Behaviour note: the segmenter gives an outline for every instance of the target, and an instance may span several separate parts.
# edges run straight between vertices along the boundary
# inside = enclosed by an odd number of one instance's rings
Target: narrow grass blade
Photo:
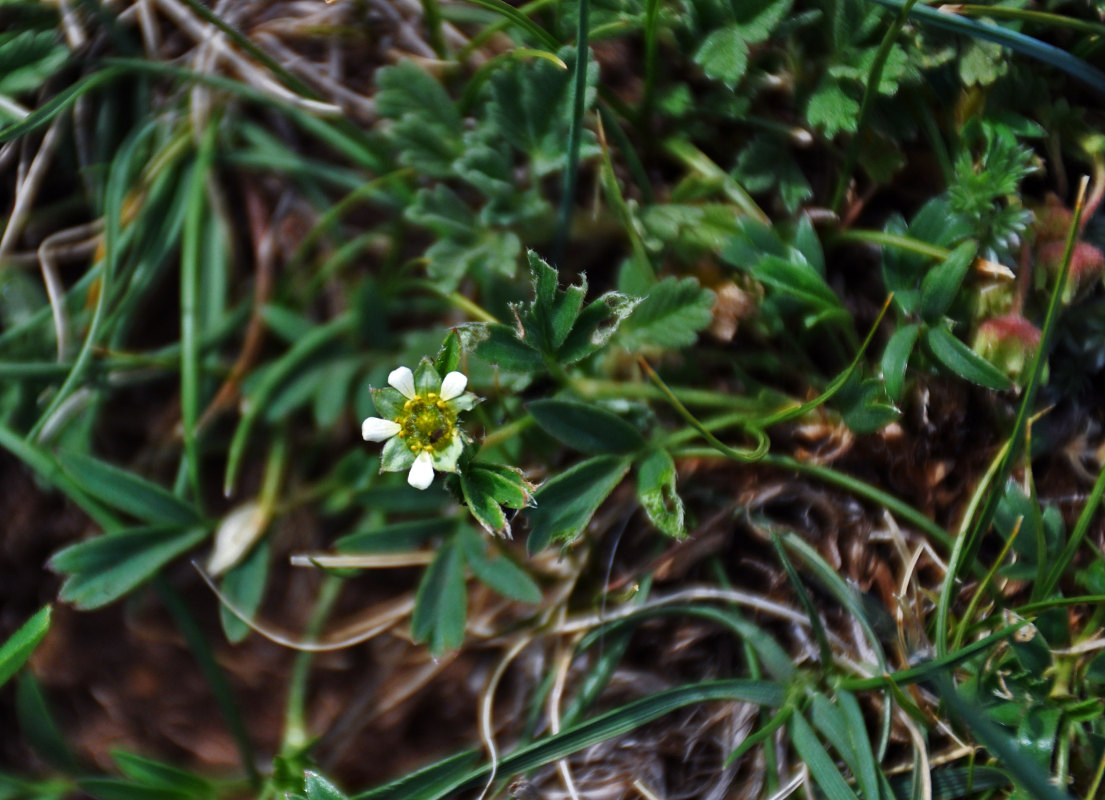
[[[786,409],[756,420],[757,426],[764,428],[787,421],[798,418],[825,403],[847,384],[849,380],[862,363],[862,358],[874,337],[893,300],[893,293],[886,298],[883,306],[865,338],[858,349],[853,359],[846,369],[834,378],[825,391],[816,397],[796,407]]]
[[[831,670],[833,662],[831,645],[821,618],[807,591],[802,583],[801,578],[787,555],[778,535],[774,533],[771,536],[771,542],[782,565],[794,592],[797,596],[810,621],[811,630],[818,645],[822,670],[827,674]]]
[[[880,670],[884,672],[888,671],[887,664],[881,641],[875,631],[854,590],[846,584],[839,574],[802,538],[790,531],[778,537],[780,542],[790,550],[798,555],[818,580],[855,618],[863,630],[876,656]]]
[[[792,679],[796,670],[793,660],[769,633],[762,628],[748,621],[731,609],[722,609],[700,604],[658,606],[646,609],[592,630],[580,642],[578,650],[582,651],[594,645],[604,637],[619,633],[626,627],[635,626],[651,618],[667,616],[690,616],[710,621],[729,630],[749,644],[773,679],[785,683]]]
[[[795,709],[791,706],[784,706],[781,710],[771,717],[762,727],[746,737],[727,757],[723,765],[727,767],[735,763],[753,748],[766,741],[780,728],[788,722]]]
[[[668,401],[681,416],[705,438],[707,442],[719,452],[732,460],[742,463],[759,461],[767,455],[770,445],[770,440],[762,430],[746,425],[745,430],[756,439],[756,445],[752,450],[732,448],[723,443],[696,418],[683,404],[647,362],[642,357],[637,360],[647,375],[666,397]]]
[[[578,21],[573,81],[574,91],[572,113],[567,144],[567,165],[564,173],[562,195],[559,209],[557,231],[554,248],[554,263],[562,265],[565,254],[575,200],[586,93],[586,79],[590,58],[588,39],[590,30],[590,0],[578,0],[577,7]]]
[[[184,600],[166,580],[159,578],[153,583],[175,624],[187,643],[210,688],[237,745],[242,764],[254,789],[260,789],[261,779],[256,767],[253,746],[243,719],[239,711],[225,674],[218,664],[205,636]]]
[[[769,707],[779,707],[784,702],[785,690],[780,684],[758,681],[731,679],[681,686],[635,701],[564,730],[557,734],[522,747],[501,759],[497,766],[498,774],[516,774],[557,760],[592,745],[624,734],[687,705],[715,701],[741,701]],[[456,796],[459,790],[467,786],[475,786],[486,780],[492,769],[491,765],[485,765],[463,777],[457,777],[458,770],[448,769],[449,762],[442,762],[405,779],[356,796],[354,800],[435,800]],[[419,779],[422,774],[433,772],[442,777],[434,780]],[[460,762],[467,754],[452,757],[451,762]],[[412,781],[417,781],[418,791],[411,791]]]
[[[81,766],[65,740],[44,694],[30,671],[24,671],[17,677],[15,701],[17,721],[22,740],[29,744],[32,750],[47,762],[68,773],[75,773],[81,771]]]
[[[939,673],[932,676],[932,681],[953,718],[958,719],[962,726],[990,752],[1029,796],[1036,800],[1071,800],[1071,796],[1054,785],[1049,774],[1039,766],[1034,758],[1022,751],[1013,737],[999,728],[985,713],[962,697],[946,673]]]
[[[126,71],[118,67],[110,67],[90,74],[60,92],[19,122],[0,130],[0,144],[22,136],[50,123],[56,116],[66,110],[82,96],[123,76]]]
[[[0,646],[0,686],[4,685],[29,657],[49,629],[51,612],[50,606],[45,606],[25,623]]]
[[[196,437],[196,424],[200,413],[199,312],[199,278],[201,270],[200,259],[203,248],[204,223],[206,208],[206,184],[213,161],[218,122],[210,122],[203,134],[191,175],[187,193],[187,206],[181,243],[180,292],[180,320],[181,340],[180,385],[182,433],[188,476],[194,498],[198,501],[202,497],[200,477],[199,456]]]
[[[112,280],[121,257],[122,216],[132,181],[143,162],[142,155],[143,147],[156,132],[161,124],[160,120],[154,120],[141,128],[126,141],[112,162],[105,190],[104,206],[105,213],[103,266],[92,318],[78,355],[69,374],[27,436],[28,440],[35,440],[52,416],[83,380],[99,338],[109,295],[112,289]]]
[[[800,759],[806,764],[811,776],[829,800],[859,800],[842,775],[829,754],[810,725],[801,713],[794,713],[791,718],[789,725],[791,741]]]

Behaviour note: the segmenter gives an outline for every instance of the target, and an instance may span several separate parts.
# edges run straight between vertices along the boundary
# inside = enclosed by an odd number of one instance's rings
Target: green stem
[[[429,44],[439,59],[448,59],[448,51],[443,32],[443,23],[441,9],[438,0],[422,0],[424,22],[428,32]]]
[[[487,448],[492,447],[510,439],[518,435],[533,425],[535,421],[533,417],[528,414],[503,426],[485,435],[481,441],[482,447]]]
[[[745,425],[745,431],[756,439],[756,445],[752,450],[733,448],[723,443],[693,415],[689,411],[670,390],[654,370],[643,358],[638,361],[651,380],[658,386],[674,409],[718,451],[730,459],[743,463],[755,462],[764,458],[770,446],[770,442],[766,434],[760,429]]]
[[[931,257],[937,260],[944,261],[950,255],[951,251],[911,237],[874,230],[860,229],[852,229],[839,232],[832,237],[832,243],[847,242],[860,242],[892,247]]]
[[[564,176],[553,259],[557,266],[562,265],[566,250],[575,198],[585,103],[587,70],[590,57],[588,42],[590,26],[590,0],[578,0],[578,23],[576,41],[576,59],[574,67],[574,92],[571,122],[567,144],[567,155],[568,161]]]
[[[289,681],[282,752],[287,753],[294,753],[303,749],[310,741],[305,712],[309,674],[314,654],[309,652],[299,652],[296,657]],[[306,629],[306,636],[313,639],[317,636],[333,608],[340,593],[344,580],[333,575],[327,575],[322,584],[316,604]]]
[[[456,291],[448,292],[432,281],[426,280],[416,280],[411,282],[412,286],[436,295],[446,300],[456,307],[466,312],[471,317],[478,321],[493,323],[497,323],[498,319],[473,301]]]
[[[917,0],[906,0],[899,10],[897,17],[887,30],[881,42],[871,67],[858,114],[856,133],[851,138],[846,155],[830,205],[833,210],[838,213],[857,161],[867,119],[873,99],[877,96],[884,67],[898,35],[907,20],[910,10]]]

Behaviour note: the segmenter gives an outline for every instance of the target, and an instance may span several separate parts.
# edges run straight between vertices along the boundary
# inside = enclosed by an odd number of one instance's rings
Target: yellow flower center
[[[394,421],[402,427],[398,436],[404,439],[411,451],[416,453],[424,451],[430,452],[444,450],[451,442],[456,432],[456,413],[452,412],[445,401],[441,400],[437,393],[429,392],[424,395],[418,395],[405,402],[402,414]]]

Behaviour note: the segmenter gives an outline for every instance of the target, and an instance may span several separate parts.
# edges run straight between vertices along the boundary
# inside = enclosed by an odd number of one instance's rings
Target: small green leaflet
[[[151,527],[130,529],[121,532],[103,535],[67,547],[55,554],[49,562],[52,569],[67,576],[59,595],[61,600],[72,603],[82,610],[95,609],[115,601],[150,578],[165,564],[197,544],[207,536],[207,529],[201,527],[181,530],[177,528]]]
[[[600,505],[621,481],[629,467],[629,461],[623,457],[604,455],[589,459],[556,476],[541,486],[535,494],[535,507],[526,512],[532,527],[527,543],[527,551],[533,555],[553,541],[571,542],[580,535]]]
[[[680,348],[695,344],[698,332],[710,325],[715,297],[713,292],[700,286],[696,278],[690,277],[679,279],[673,276],[669,276],[652,287],[647,295],[636,307],[620,328],[619,337],[620,343],[631,351],[644,347]]]
[[[450,537],[439,548],[437,555],[424,574],[416,595],[416,602],[411,624],[411,633],[416,643],[428,642],[431,653],[436,656],[459,647],[464,639],[467,610],[467,596],[465,583],[463,554],[455,537]]]

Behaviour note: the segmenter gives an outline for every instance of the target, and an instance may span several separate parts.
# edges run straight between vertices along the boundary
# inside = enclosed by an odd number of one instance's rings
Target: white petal
[[[468,379],[463,373],[456,371],[452,371],[447,374],[442,382],[439,394],[442,400],[447,401],[459,396],[465,391]]]
[[[378,442],[384,441],[391,438],[400,432],[401,426],[396,422],[376,417],[369,417],[364,420],[362,424],[362,438],[367,441]]]
[[[404,366],[396,369],[391,372],[388,377],[388,383],[408,399],[413,399],[416,395],[413,372],[408,368]]]
[[[227,571],[242,560],[264,531],[270,517],[256,501],[250,501],[233,510],[222,520],[216,532],[214,550],[208,562],[208,571],[216,577]]]
[[[412,487],[423,490],[429,487],[433,480],[434,475],[432,455],[428,452],[424,451],[417,456],[408,474],[408,482]]]

